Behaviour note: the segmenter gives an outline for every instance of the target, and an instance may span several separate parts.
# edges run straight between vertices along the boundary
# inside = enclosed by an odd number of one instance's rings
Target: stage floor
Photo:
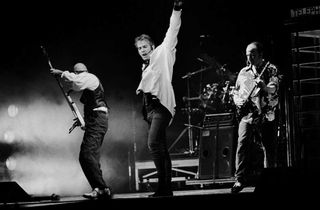
[[[19,201],[7,203],[0,203],[0,208],[15,209],[25,208],[46,209],[73,209],[84,208],[89,206],[94,208],[97,205],[108,205],[110,209],[118,209],[125,206],[130,206],[141,209],[147,208],[148,205],[152,204],[156,204],[157,206],[161,206],[168,202],[173,206],[177,205],[185,207],[190,207],[194,205],[199,205],[199,208],[203,203],[198,203],[199,200],[207,198],[213,196],[218,196],[231,195],[230,188],[223,188],[221,189],[208,189],[192,190],[174,191],[174,196],[168,197],[151,198],[147,197],[153,192],[122,193],[120,194],[115,194],[111,200],[91,200],[84,198],[81,196],[71,196],[61,197],[58,199],[53,199],[49,196],[32,196],[31,201],[27,201],[19,202]],[[252,194],[254,191],[254,187],[248,187],[243,189],[239,194]],[[215,199],[211,200],[214,201]]]
[[[230,188],[188,190],[174,191],[174,196],[153,198],[148,197],[152,192],[123,193],[119,194],[114,194],[113,198],[108,200],[92,200],[86,199],[81,196],[76,196],[62,197],[59,199],[50,199],[50,196],[34,197],[32,201],[22,202],[0,203],[0,209],[23,209],[27,208],[32,209],[88,209],[92,210],[97,209],[121,209],[149,209],[162,209],[166,210],[173,209],[208,209],[206,208],[215,209],[219,208],[228,209],[256,209],[257,207],[270,208],[284,207],[284,209],[302,207],[305,209],[313,208],[314,205],[318,203],[318,194],[311,193],[310,188],[297,189],[295,192],[293,188],[287,189],[282,189],[274,185],[273,188],[261,193],[257,192],[256,187],[245,187],[240,193],[234,194],[230,193]]]
[[[198,195],[205,195],[224,194],[230,194],[230,188],[224,188],[222,189],[209,189],[193,190],[175,191],[173,192],[175,197],[176,196],[179,197],[183,196]],[[114,199],[131,198],[146,198],[152,193],[148,192],[145,192],[141,193],[132,193],[120,194],[116,194],[114,195]],[[244,188],[240,193],[248,193],[254,192],[254,187],[246,187],[248,188]]]

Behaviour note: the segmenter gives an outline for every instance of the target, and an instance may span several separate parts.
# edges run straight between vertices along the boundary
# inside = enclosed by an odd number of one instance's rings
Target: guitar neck
[[[256,88],[257,87],[257,83],[255,83],[255,84],[250,91],[245,101],[247,101],[251,96],[253,92]],[[264,72],[267,68],[269,66],[270,62],[267,62],[260,74],[259,74],[257,78],[260,79]]]
[[[81,114],[76,105],[73,101],[69,94],[68,94],[65,92],[61,83],[57,77],[55,77],[62,92],[71,110],[73,114],[76,119],[77,120],[78,120],[80,124],[79,124],[81,128],[84,128],[85,127],[85,123],[83,117],[82,118]]]

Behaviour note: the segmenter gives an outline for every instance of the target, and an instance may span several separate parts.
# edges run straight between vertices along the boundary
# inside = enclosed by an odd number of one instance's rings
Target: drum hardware
[[[233,112],[233,102],[232,98],[233,90],[231,85],[230,87],[231,81],[225,81],[223,78],[222,81],[218,83],[208,83],[203,89],[202,82],[202,78],[200,78],[199,92],[200,92],[199,96],[190,97],[190,78],[195,75],[213,68],[213,63],[207,63],[205,59],[197,58],[201,62],[209,64],[209,66],[200,68],[199,70],[192,72],[188,72],[186,75],[182,76],[182,79],[186,79],[187,89],[187,96],[181,97],[185,103],[185,108],[180,109],[187,114],[188,121],[187,124],[184,124],[185,127],[169,148],[169,152],[182,137],[187,131],[188,135],[188,153],[194,154],[197,146],[197,141],[194,141],[194,129],[202,129],[200,126],[192,125],[191,118],[195,114],[201,118],[199,125],[206,114],[216,114],[228,112]],[[222,65],[215,64],[217,65],[216,72],[220,75],[227,75],[230,73],[226,68],[226,64]],[[198,108],[193,108],[190,103],[194,101],[199,102]]]
[[[201,100],[201,96],[196,96],[198,97],[183,97],[183,101],[188,101]]]
[[[188,143],[189,147],[187,153],[194,154],[195,152],[195,147],[197,147],[197,145],[194,145],[193,138],[193,130],[191,129],[197,128],[197,126],[191,125],[191,114],[193,109],[191,107],[191,100],[199,100],[198,97],[192,98],[190,96],[190,78],[194,75],[198,74],[198,73],[206,71],[212,68],[210,67],[205,67],[193,72],[188,72],[186,75],[182,76],[182,79],[186,79],[187,87],[187,96],[182,98],[185,101],[187,101],[187,105],[186,108],[183,109],[186,110],[188,118],[188,124],[185,124],[186,127],[184,129],[173,143],[169,148],[169,153],[171,150],[175,145],[188,130]]]
[[[229,92],[228,92],[230,84],[230,81],[226,81],[225,84],[226,85],[224,89],[223,87],[224,93],[222,98],[222,102],[224,103],[228,102],[226,100],[227,97],[229,97]]]
[[[198,126],[187,124],[183,124],[186,126],[187,126],[199,129],[204,129],[200,126]]]
[[[192,76],[201,72],[206,71],[212,68],[210,65],[209,67],[205,67],[198,70],[194,72],[188,72],[186,75],[182,76],[182,79],[186,79],[187,78],[188,79]]]
[[[201,104],[201,108],[205,110],[203,111],[207,114],[222,113],[229,112],[233,112],[236,108],[233,102],[234,86],[230,86],[231,82],[230,81],[226,81],[224,85],[226,86],[221,85],[223,84],[217,83],[207,84],[203,90],[202,94],[197,98],[200,98]]]
[[[198,108],[181,108],[181,112],[182,111],[186,113],[190,112],[191,113],[201,112],[202,111]]]
[[[199,129],[203,129],[202,127],[189,124],[184,124],[184,126],[186,126],[184,129],[172,144],[169,148],[169,151],[171,151],[171,150],[175,145],[183,136],[186,132],[194,128]],[[194,149],[198,146],[196,144],[194,148],[191,148],[194,150],[191,150],[190,144],[189,145],[189,150],[184,153],[190,154],[194,154],[196,151],[196,149]],[[190,136],[189,138],[189,143],[190,143]],[[192,145],[193,147],[193,144]]]
[[[220,113],[216,114],[206,114],[203,120],[203,128],[207,128],[216,127],[217,125],[224,126],[233,125],[235,117],[234,118],[234,113]]]
[[[211,84],[207,84],[203,89],[201,96],[201,106],[204,110],[206,112],[213,112],[215,113],[220,112],[221,106],[222,104],[221,99],[222,89],[218,83],[213,83]]]

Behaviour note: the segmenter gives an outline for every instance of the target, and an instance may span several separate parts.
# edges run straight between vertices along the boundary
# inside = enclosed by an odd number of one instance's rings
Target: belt
[[[99,111],[97,112],[101,111],[99,112],[105,112],[103,113],[109,114],[109,109],[106,107],[96,107],[98,108],[94,108],[93,111]]]

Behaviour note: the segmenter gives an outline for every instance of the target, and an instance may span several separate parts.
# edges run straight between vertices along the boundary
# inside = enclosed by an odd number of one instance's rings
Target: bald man
[[[84,112],[85,130],[79,156],[79,161],[83,171],[92,189],[92,191],[83,195],[85,197],[91,199],[111,198],[112,195],[111,188],[107,186],[103,178],[102,171],[100,165],[100,150],[106,133],[108,129],[108,107],[104,93],[104,89],[98,78],[93,74],[88,72],[87,67],[82,63],[76,63],[73,68],[73,72],[63,71],[56,69],[51,69],[51,73],[58,76],[70,85],[71,90],[76,91],[83,91],[80,100],[84,105]]]
[[[232,193],[239,193],[245,186],[254,184],[264,167],[268,167],[274,164],[274,147],[270,146],[274,142],[275,136],[274,129],[272,129],[278,102],[278,90],[280,77],[276,66],[265,61],[263,57],[263,48],[261,43],[257,42],[252,42],[246,47],[247,66],[241,69],[237,78],[233,99],[237,109],[239,123],[238,130],[238,141],[236,153],[235,168],[235,175],[236,181],[231,190]],[[265,163],[265,157],[267,163]]]

